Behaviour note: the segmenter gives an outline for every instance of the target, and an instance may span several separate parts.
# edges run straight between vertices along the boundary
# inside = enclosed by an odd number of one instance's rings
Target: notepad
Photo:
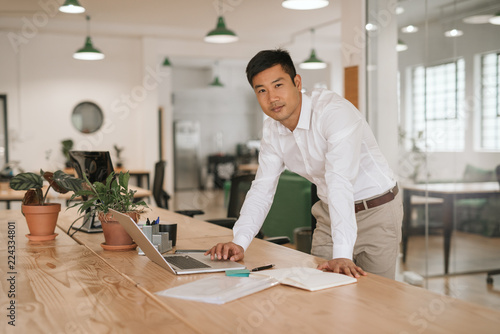
[[[211,276],[175,287],[155,293],[160,296],[170,297],[188,300],[197,301],[215,304],[223,304],[237,299],[263,290],[279,284],[277,280],[271,277],[262,276],[253,278],[247,277]]]
[[[354,283],[358,282],[356,278],[351,277],[341,274],[329,272],[324,272],[318,269],[303,267],[294,267],[290,268],[276,269],[252,273],[250,277],[271,277],[283,284],[311,291],[315,291],[319,290]]]

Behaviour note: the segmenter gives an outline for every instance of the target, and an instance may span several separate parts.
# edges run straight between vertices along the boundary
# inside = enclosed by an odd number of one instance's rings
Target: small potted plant
[[[72,199],[81,196],[84,200],[80,202],[76,202],[69,207],[79,207],[78,211],[81,216],[79,219],[96,214],[101,222],[105,240],[101,245],[105,250],[124,250],[135,249],[136,245],[120,223],[114,219],[109,210],[110,208],[128,215],[137,222],[140,214],[149,206],[143,201],[135,202],[134,197],[135,191],[128,188],[130,176],[128,172],[125,173],[121,172],[117,175],[111,173],[107,178],[105,182],[97,182],[91,183],[84,173],[85,184],[83,188],[73,194]]]
[[[61,207],[61,203],[47,203],[47,196],[51,188],[58,192],[63,194],[69,191],[76,192],[82,190],[82,180],[78,179],[59,170],[53,173],[40,170],[40,174],[28,172],[24,173],[19,173],[10,180],[10,187],[15,190],[25,190],[26,192],[22,202],[22,212],[26,219],[30,233],[26,235],[30,240],[39,241],[52,240],[58,235],[54,232]],[[42,189],[44,180],[48,181],[49,184],[44,193]]]

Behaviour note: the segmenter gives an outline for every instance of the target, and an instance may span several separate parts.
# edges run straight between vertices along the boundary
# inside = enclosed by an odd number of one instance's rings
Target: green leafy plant
[[[59,193],[65,194],[69,191],[77,192],[82,189],[82,180],[79,179],[67,174],[60,170],[53,173],[40,170],[40,174],[30,172],[20,173],[13,177],[10,182],[10,187],[14,190],[27,190],[22,202],[25,205],[31,204],[32,205],[45,205],[46,203],[48,192],[52,188]],[[44,194],[42,190],[44,180],[48,181],[49,185]]]
[[[128,185],[130,177],[129,172],[125,173],[121,172],[116,176],[114,172],[107,177],[105,183],[97,182],[91,183],[84,173],[85,184],[82,189],[74,193],[71,200],[81,196],[84,201],[76,202],[69,207],[79,207],[78,212],[87,215],[100,212],[106,214],[110,208],[123,213],[130,212],[142,212],[148,207],[145,201],[134,202],[134,195],[136,191],[128,188]]]

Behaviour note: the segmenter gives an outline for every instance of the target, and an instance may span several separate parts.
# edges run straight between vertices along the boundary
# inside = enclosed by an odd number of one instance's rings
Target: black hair
[[[283,49],[278,49],[274,50],[264,50],[257,53],[249,62],[246,68],[246,72],[247,78],[251,86],[253,87],[252,81],[255,76],[261,72],[267,69],[279,64],[286,73],[290,76],[292,81],[295,85],[294,79],[296,75],[295,67],[291,58],[289,52]]]

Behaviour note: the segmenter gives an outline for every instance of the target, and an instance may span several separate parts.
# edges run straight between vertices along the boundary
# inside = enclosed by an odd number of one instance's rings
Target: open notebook
[[[283,284],[311,291],[315,291],[332,287],[354,283],[358,282],[356,278],[351,277],[341,274],[329,272],[324,272],[318,269],[303,267],[294,267],[290,268],[276,269],[251,273],[251,277],[271,277]]]

